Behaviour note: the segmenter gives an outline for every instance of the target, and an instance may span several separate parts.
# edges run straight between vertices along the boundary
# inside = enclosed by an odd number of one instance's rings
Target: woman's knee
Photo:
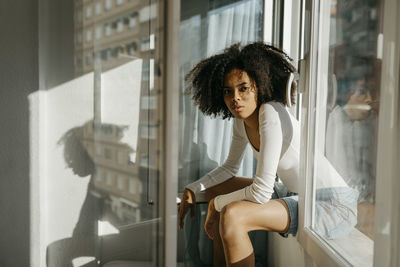
[[[223,208],[220,213],[220,219],[219,228],[220,234],[222,238],[228,238],[235,234],[235,233],[242,232],[246,231],[246,226],[244,225],[243,214],[240,209],[240,205],[237,204],[239,203],[230,203]]]

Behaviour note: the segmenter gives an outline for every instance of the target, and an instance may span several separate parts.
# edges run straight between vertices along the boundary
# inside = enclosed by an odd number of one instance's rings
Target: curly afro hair
[[[258,97],[257,95],[258,106],[269,101],[276,101],[286,105],[286,86],[290,73],[297,71],[291,63],[292,59],[283,51],[273,46],[260,42],[255,42],[242,47],[239,43],[226,48],[223,52],[200,61],[185,77],[186,85],[186,94],[192,95],[193,99],[200,109],[205,115],[222,116],[223,119],[233,117],[229,110],[224,103],[223,88],[225,75],[235,68],[246,72],[250,78],[255,84],[258,90]],[[292,82],[291,101],[294,104],[294,96],[296,87],[296,83]]]

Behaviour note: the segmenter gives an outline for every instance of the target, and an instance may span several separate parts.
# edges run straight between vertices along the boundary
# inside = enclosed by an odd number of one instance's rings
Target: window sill
[[[369,266],[373,266],[373,252],[374,242],[364,234],[358,230],[354,228],[349,234],[349,235],[343,238],[339,238],[331,240],[327,240],[327,243],[341,255],[350,262],[351,265],[356,266],[363,266],[367,267]]]
[[[354,228],[346,237],[329,240],[323,239],[306,227],[299,235],[298,240],[303,248],[311,257],[317,265],[322,266],[373,266],[373,252],[374,242],[358,230]]]

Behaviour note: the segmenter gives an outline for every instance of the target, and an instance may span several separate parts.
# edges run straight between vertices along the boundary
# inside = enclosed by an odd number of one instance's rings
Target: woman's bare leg
[[[233,177],[222,183],[207,189],[206,190],[206,197],[208,201],[219,195],[229,193],[238,190],[247,186],[252,183],[252,179],[239,177]],[[224,250],[221,237],[219,233],[219,218],[216,224],[215,223],[213,246],[213,256],[214,254],[213,263],[213,267],[225,267],[226,265],[225,261]]]
[[[220,220],[219,229],[223,244],[227,266],[245,266],[254,266],[254,254],[252,245],[248,235],[248,232],[255,230],[265,230],[279,232],[286,232],[289,226],[289,213],[285,202],[281,200],[271,200],[264,204],[259,204],[247,201],[234,202],[223,208],[220,214]]]

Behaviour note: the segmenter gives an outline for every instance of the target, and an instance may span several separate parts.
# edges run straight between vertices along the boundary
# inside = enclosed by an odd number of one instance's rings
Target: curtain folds
[[[202,114],[194,105],[190,97],[184,94],[184,77],[197,62],[204,58],[220,52],[229,45],[239,42],[244,45],[250,42],[257,41],[262,38],[262,0],[248,0],[240,1],[209,11],[205,14],[196,15],[181,22],[180,35],[180,62],[181,90],[182,94],[180,100],[180,150],[179,189],[181,193],[186,185],[198,179],[208,172],[224,162],[229,152],[232,134],[232,126],[233,120],[223,120],[219,118],[211,118]],[[204,225],[207,209],[207,204],[197,204],[196,209],[196,218],[192,221],[190,216],[186,216],[184,229],[185,241],[185,266],[212,266],[212,242],[206,235],[204,231]],[[252,177],[254,172],[256,163],[251,149],[248,145],[243,162],[238,174],[247,177]],[[251,237],[261,251],[265,250],[266,234],[260,234],[256,235],[252,232]],[[262,255],[256,254],[256,258],[264,257]]]

